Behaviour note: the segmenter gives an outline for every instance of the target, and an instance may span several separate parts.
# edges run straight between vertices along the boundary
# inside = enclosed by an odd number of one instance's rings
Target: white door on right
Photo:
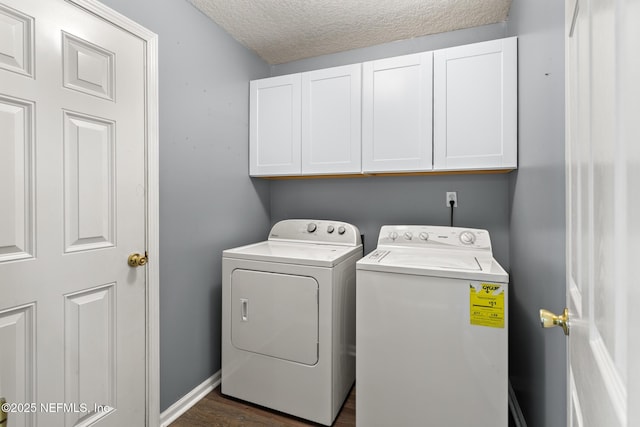
[[[434,77],[433,96],[434,170],[485,169],[513,169],[517,167],[517,39],[512,37],[434,51],[433,55]]]
[[[637,277],[637,243],[640,236],[640,76],[640,2],[636,0],[567,0],[565,34],[566,78],[566,118],[567,278],[566,282],[570,332],[568,339],[567,418],[569,427],[595,426],[640,426],[640,288]]]

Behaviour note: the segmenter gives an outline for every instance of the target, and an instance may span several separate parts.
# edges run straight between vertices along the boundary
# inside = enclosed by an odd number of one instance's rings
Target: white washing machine
[[[385,226],[381,229],[377,248],[357,263],[356,319],[357,349],[356,384],[356,424],[363,427],[388,426],[446,426],[507,427],[508,418],[508,275],[493,257],[489,233],[484,230],[429,226]]]
[[[320,220],[286,220],[273,225],[267,241],[223,251],[222,266],[222,349],[221,390],[224,394],[326,425],[332,424],[355,380],[355,266],[363,251],[359,229],[349,223]]]

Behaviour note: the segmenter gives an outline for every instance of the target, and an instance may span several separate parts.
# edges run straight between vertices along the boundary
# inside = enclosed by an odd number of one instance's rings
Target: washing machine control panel
[[[454,227],[405,225],[391,226],[387,225],[382,227],[380,233],[377,246],[386,245],[416,247],[463,249],[474,249],[491,251],[491,244],[489,234],[486,230]]]
[[[296,219],[280,221],[273,226],[269,235],[269,240],[282,240],[312,242],[331,244],[356,246],[361,244],[361,236],[357,227],[351,224],[339,221],[323,220],[313,220]]]

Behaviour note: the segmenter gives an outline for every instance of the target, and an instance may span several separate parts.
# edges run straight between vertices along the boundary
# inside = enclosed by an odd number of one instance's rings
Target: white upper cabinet
[[[250,81],[250,176],[271,176],[361,173],[361,68],[360,64],[352,65]]]
[[[434,51],[434,170],[491,169],[512,169],[517,167],[517,38],[508,38]]]
[[[366,173],[397,173],[469,170],[508,170],[517,168],[517,37],[503,39],[337,67],[250,81],[250,176],[332,175]]]
[[[295,74],[251,81],[250,85],[250,176],[271,176],[292,175],[301,174],[301,74]]]
[[[362,132],[362,171],[367,172],[421,171],[432,170],[432,52],[415,54],[367,62],[363,63],[363,88],[362,101],[363,105]]]
[[[302,175],[318,174],[361,173],[361,64],[350,65],[302,73]]]

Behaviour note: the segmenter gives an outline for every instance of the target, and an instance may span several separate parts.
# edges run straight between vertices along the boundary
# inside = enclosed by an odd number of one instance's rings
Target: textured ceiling
[[[270,64],[279,64],[305,58],[421,36],[505,21],[512,0],[188,0],[241,43],[254,51]]]

